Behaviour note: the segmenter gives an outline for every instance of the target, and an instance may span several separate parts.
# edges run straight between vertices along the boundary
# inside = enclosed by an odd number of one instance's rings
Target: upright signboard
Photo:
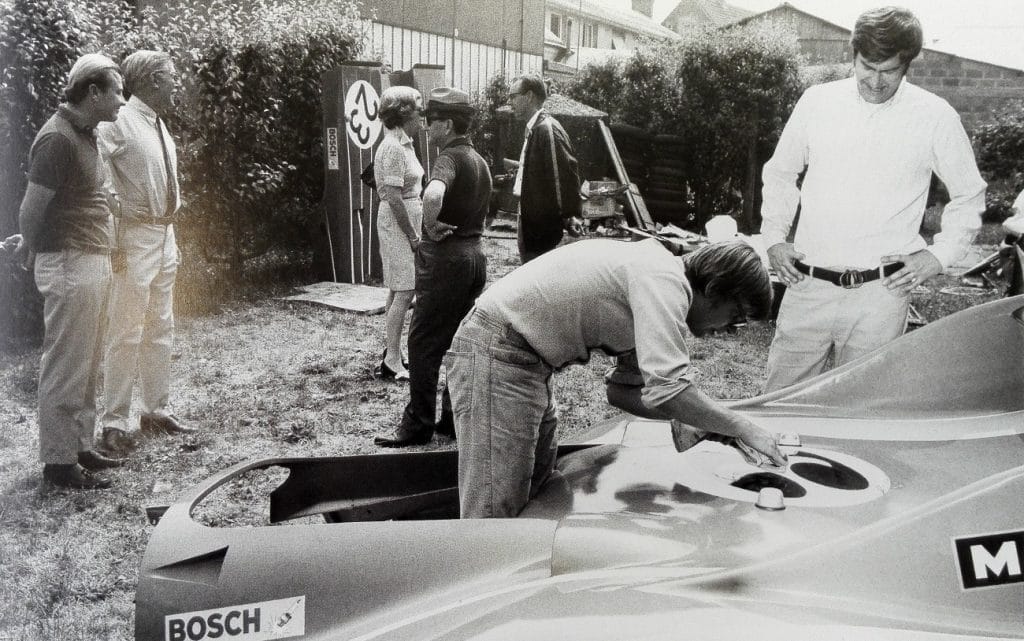
[[[351,62],[329,71],[322,75],[324,121],[323,125],[325,165],[325,227],[330,254],[331,277],[335,282],[365,283],[382,276],[382,270],[376,225],[378,200],[375,192],[361,181],[360,174],[372,162],[374,152],[384,130],[379,112],[380,94],[390,85],[412,85],[426,97],[431,89],[443,83],[444,67],[436,65],[415,65],[411,71],[382,75],[382,64],[374,62]],[[425,169],[429,172],[430,161],[438,151],[422,152],[427,148],[425,134],[421,134],[416,148]]]
[[[379,114],[379,98],[381,90],[381,64],[374,62],[352,62],[329,71],[322,75],[324,121],[325,187],[324,201],[325,205],[327,242],[330,248],[330,263],[333,280],[338,282],[363,283],[381,275],[381,265],[377,243],[374,192],[360,181],[360,174],[373,159],[373,151],[382,130]]]

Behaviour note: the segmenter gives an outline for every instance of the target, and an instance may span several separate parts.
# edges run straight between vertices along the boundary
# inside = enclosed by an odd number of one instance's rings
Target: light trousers
[[[878,279],[854,289],[845,289],[823,280],[809,277],[794,286],[788,287],[782,301],[777,321],[776,332],[768,355],[766,392],[777,390],[817,375],[824,371],[830,354],[836,367],[856,359],[897,338],[905,331],[909,306],[909,298],[890,293]]]
[[[96,387],[102,355],[102,328],[105,320],[111,274],[110,256],[104,254],[88,253],[74,249],[36,254],[34,274],[36,285],[44,299],[44,320],[45,330],[38,385],[38,413],[40,460],[45,464],[76,464],[78,452],[92,449],[96,419]]]
[[[552,391],[552,368],[541,360],[524,339],[506,323],[474,308],[462,323],[446,356],[447,374],[459,450],[458,477],[461,518],[515,517],[540,489],[555,468],[557,411]]]
[[[179,255],[172,226],[127,222],[119,245],[127,251],[127,268],[113,275],[110,300],[104,364],[104,412],[101,419],[102,427],[114,427],[127,431],[137,371],[143,413],[167,412],[169,396],[174,327],[173,306],[173,292],[179,261]]]

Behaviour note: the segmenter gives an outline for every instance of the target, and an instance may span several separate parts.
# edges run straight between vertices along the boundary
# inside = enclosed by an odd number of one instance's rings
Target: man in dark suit
[[[507,161],[510,166],[516,167],[514,194],[519,197],[518,245],[521,261],[525,263],[553,248],[561,241],[564,229],[568,229],[571,235],[579,235],[582,229],[579,167],[572,145],[565,131],[557,120],[542,108],[548,96],[544,80],[536,75],[523,75],[511,81],[509,102],[517,119],[526,120],[526,133],[519,161]]]

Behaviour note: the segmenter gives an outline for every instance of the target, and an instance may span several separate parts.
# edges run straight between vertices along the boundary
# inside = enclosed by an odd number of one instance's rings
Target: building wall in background
[[[991,119],[994,114],[1024,98],[1024,71],[965,58],[924,48],[921,55],[909,66],[908,80],[946,99],[958,112],[968,130]],[[734,23],[738,25],[765,22],[791,29],[796,33],[806,64],[818,65],[839,64],[852,64],[853,53],[849,43],[851,31],[788,5],[781,6]]]

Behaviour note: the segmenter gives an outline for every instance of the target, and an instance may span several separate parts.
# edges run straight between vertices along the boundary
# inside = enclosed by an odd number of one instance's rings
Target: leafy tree
[[[588,67],[568,89],[570,95],[610,114],[614,120],[646,128],[654,134],[671,134],[681,138],[688,183],[693,199],[699,226],[715,214],[740,212],[740,229],[751,233],[759,227],[760,167],[770,157],[784,124],[803,87],[798,71],[799,54],[795,34],[772,25],[753,25],[740,28],[696,32],[677,42],[648,43],[623,61]]]

